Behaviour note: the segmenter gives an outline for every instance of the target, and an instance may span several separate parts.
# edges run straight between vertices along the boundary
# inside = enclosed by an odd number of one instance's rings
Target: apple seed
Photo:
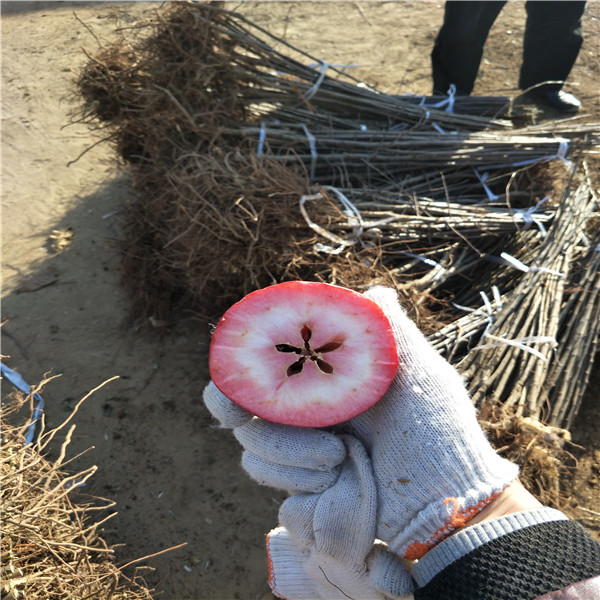
[[[312,336],[312,331],[310,327],[305,324],[300,331],[301,336],[304,342],[304,348],[300,348],[286,343],[276,344],[275,347],[277,351],[287,353],[295,353],[300,355],[300,358],[289,366],[286,372],[288,377],[301,373],[307,357],[313,361],[322,372],[328,374],[333,374],[333,366],[321,358],[321,354],[333,351],[341,347],[343,342],[332,341],[325,344],[314,350],[310,346],[309,342]]]

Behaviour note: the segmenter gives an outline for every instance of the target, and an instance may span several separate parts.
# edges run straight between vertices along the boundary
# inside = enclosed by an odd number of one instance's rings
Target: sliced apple
[[[228,398],[254,415],[270,421],[296,426],[321,427],[340,423],[369,409],[384,395],[396,375],[398,360],[393,334],[389,322],[380,307],[368,298],[351,290],[323,283],[295,281],[278,284],[250,293],[228,310],[220,320],[213,334],[209,354],[209,368],[213,382]]]

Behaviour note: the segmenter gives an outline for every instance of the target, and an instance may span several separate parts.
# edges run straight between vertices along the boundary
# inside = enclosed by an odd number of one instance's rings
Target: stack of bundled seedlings
[[[94,514],[111,508],[115,503],[104,499],[79,496],[79,502],[72,499],[81,485],[93,475],[97,467],[91,467],[82,472],[68,473],[66,451],[73,432],[71,427],[56,460],[50,462],[45,456],[48,444],[63,427],[45,432],[36,442],[25,444],[24,432],[32,425],[17,425],[22,407],[32,403],[32,397],[12,395],[3,400],[1,477],[2,519],[1,558],[2,600],[46,600],[50,598],[100,598],[108,600],[151,600],[153,591],[145,586],[138,570],[128,577],[116,563],[114,550],[107,545],[101,534],[103,523],[114,514],[95,521]]]
[[[582,165],[599,148],[598,125],[565,123],[516,129],[504,116],[483,116],[498,108],[498,99],[478,99],[479,115],[463,113],[470,100],[449,95],[443,99],[386,95],[276,37],[240,15],[212,5],[182,2],[159,8],[151,21],[129,30],[129,35],[91,57],[77,84],[84,103],[81,118],[102,128],[130,169],[135,197],[125,210],[124,280],[132,295],[137,315],[161,319],[182,299],[197,313],[212,320],[247,292],[270,283],[297,278],[327,281],[360,290],[376,283],[392,285],[401,291],[414,317],[441,352],[471,378],[477,404],[491,397],[525,415],[549,419],[554,426],[569,427],[583,391],[597,332],[598,255],[593,225],[598,213],[597,197]],[[580,357],[577,383],[568,383],[566,360],[573,351]],[[585,332],[576,323],[589,318]]]
[[[555,426],[570,429],[586,387],[600,331],[600,242],[598,199],[586,181],[565,196],[548,231],[535,243],[524,244],[520,253],[500,255],[505,262],[504,278],[497,277],[493,287],[492,300],[481,290],[480,309],[467,309],[467,314],[433,334],[431,340],[441,353],[445,354],[468,379],[474,403],[499,402],[506,408],[515,407],[516,416],[526,415]]]
[[[449,182],[459,182],[463,191],[481,184],[481,179],[490,169],[498,172],[496,178],[510,170],[511,174],[517,167],[554,159],[568,150],[568,141],[548,135],[539,136],[510,133],[431,130],[426,121],[423,125],[427,129],[393,130],[371,128],[332,131],[330,124],[319,127],[303,124],[302,128],[281,122],[281,116],[277,114],[278,125],[243,128],[245,134],[258,140],[264,138],[270,150],[269,157],[294,167],[299,159],[304,164],[312,180],[335,185],[372,186],[397,185],[408,175],[413,177],[423,169],[428,173],[428,193],[440,188],[440,180],[431,177],[437,173],[445,173]],[[587,133],[590,128],[583,126],[580,132]]]

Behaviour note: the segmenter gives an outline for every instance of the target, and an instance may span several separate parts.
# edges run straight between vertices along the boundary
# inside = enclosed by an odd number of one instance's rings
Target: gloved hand
[[[277,595],[295,600],[320,598],[329,600],[349,598],[368,600],[383,600],[388,597],[403,595],[410,587],[410,579],[400,560],[381,544],[374,545],[377,509],[377,494],[370,462],[361,443],[351,436],[340,436],[348,451],[336,482],[324,492],[297,494],[285,501],[281,513],[281,522],[286,525],[270,532],[267,539],[271,588]]]
[[[377,514],[377,491],[370,461],[361,443],[353,436],[337,435],[317,429],[300,428],[272,423],[256,418],[230,401],[210,382],[204,390],[204,400],[211,413],[219,419],[221,426],[233,429],[236,437],[245,448],[242,459],[243,468],[259,483],[286,490],[292,495],[281,505],[280,521],[283,526],[268,533],[267,544],[271,588],[278,596],[292,600],[306,600],[348,598],[374,600],[405,595],[411,588],[409,575],[397,557],[380,544],[374,546]]]
[[[270,423],[253,417],[224,398],[212,383],[207,386],[204,397],[207,406],[224,427],[234,427],[234,434],[245,449],[242,465],[255,480],[297,494],[282,504],[279,520],[302,548],[310,544],[297,522],[301,503],[331,488],[338,479],[348,458],[343,435],[349,435],[360,442],[370,460],[376,491],[376,513],[375,536],[388,544],[391,552],[411,560],[416,559],[474,516],[518,476],[518,468],[495,453],[476,420],[476,413],[458,373],[430,345],[400,307],[394,290],[378,287],[364,294],[381,306],[389,320],[395,336],[400,363],[398,374],[387,393],[374,407],[347,422],[327,430],[304,429]],[[329,521],[323,517],[326,529],[333,532],[338,525],[340,513],[334,504],[329,506]],[[348,518],[357,529],[361,527],[352,513]]]
[[[370,461],[361,443],[351,436],[335,435],[318,429],[300,428],[272,423],[256,418],[230,401],[210,381],[204,392],[204,402],[223,427],[232,428],[236,437],[245,448],[242,459],[243,468],[258,482],[288,491],[292,496],[282,504],[279,521],[286,526],[273,529],[267,537],[267,546],[271,589],[278,596],[292,600],[341,599],[350,596],[356,600],[378,600],[405,595],[411,588],[409,575],[397,557],[381,544],[374,545],[377,513],[377,493]]]

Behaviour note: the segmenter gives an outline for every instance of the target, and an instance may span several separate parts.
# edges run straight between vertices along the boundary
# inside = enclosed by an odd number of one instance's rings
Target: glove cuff
[[[568,520],[568,517],[558,510],[547,507],[514,513],[479,523],[465,528],[441,543],[425,555],[413,568],[413,577],[417,586],[422,587],[426,585],[439,573],[451,563],[479,547],[504,535],[535,525],[552,521]]]
[[[327,554],[319,552],[314,549],[300,549],[284,527],[278,527],[270,532],[267,537],[267,548],[269,560],[269,583],[274,594],[289,600],[314,600],[318,599],[337,600],[345,600],[350,597],[360,600],[386,600],[387,596],[373,587],[365,562],[345,564]],[[388,563],[378,560],[376,565],[378,573],[375,579],[384,581],[388,586],[394,583],[392,569],[397,563]],[[403,567],[399,566],[401,582],[405,582],[408,576]]]
[[[292,600],[313,600],[318,597],[315,582],[310,579],[304,570],[304,566],[308,560],[310,554],[308,550],[300,548],[290,536],[286,529],[278,526],[267,535],[266,544],[268,560],[269,584],[274,594],[281,598]]]
[[[489,504],[500,495],[503,490],[517,478],[519,471],[518,466],[496,455],[486,465],[488,471],[485,478],[474,478],[468,488],[456,487],[457,490],[465,490],[453,496],[449,496],[431,503],[414,518],[403,531],[389,543],[392,551],[409,560],[419,560],[432,548],[436,546],[458,529],[463,527]]]

